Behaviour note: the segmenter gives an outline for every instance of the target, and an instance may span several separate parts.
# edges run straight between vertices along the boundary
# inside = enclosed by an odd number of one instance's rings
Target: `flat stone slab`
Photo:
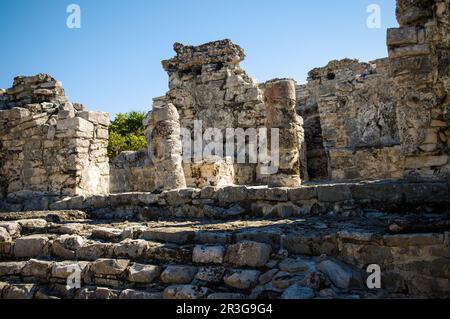
[[[37,211],[15,212],[0,212],[0,221],[9,221],[23,219],[44,219],[48,221],[66,222],[71,221],[83,220],[87,218],[87,216],[85,212],[77,210],[59,210],[55,211]]]

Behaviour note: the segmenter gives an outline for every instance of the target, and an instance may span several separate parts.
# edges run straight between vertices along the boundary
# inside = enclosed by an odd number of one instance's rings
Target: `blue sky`
[[[304,83],[308,72],[313,68],[326,65],[332,59],[355,58],[365,61],[387,56],[386,43],[386,28],[397,26],[394,0],[318,0],[312,1],[296,0],[94,0],[0,0],[0,87],[10,87],[14,76],[41,73],[49,73],[62,82],[71,101],[84,103],[89,109],[110,112],[113,117],[115,113],[133,110],[148,111],[153,97],[164,95],[167,90],[167,75],[162,69],[160,61],[174,56],[172,46],[174,42],[197,45],[214,40],[229,38],[244,48],[247,57],[242,66],[248,74],[261,82],[277,77],[295,78],[299,83]],[[80,5],[82,29],[68,29],[66,25],[66,8],[71,2]],[[367,8],[372,2],[381,6],[381,29],[371,29],[366,26]]]

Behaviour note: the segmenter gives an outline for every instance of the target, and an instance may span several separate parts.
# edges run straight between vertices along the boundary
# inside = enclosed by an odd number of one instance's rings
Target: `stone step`
[[[81,221],[86,219],[87,217],[86,213],[78,210],[61,210],[57,211],[38,211],[16,212],[0,212],[0,221],[13,221],[17,220],[38,219],[43,219],[47,221],[60,222]]]
[[[344,296],[350,297],[375,296],[364,286],[361,272],[339,261],[325,257],[285,256],[278,255],[273,260],[258,268],[247,269],[232,267],[216,263],[200,265],[172,263],[159,265],[133,262],[127,259],[99,259],[90,262],[82,261],[56,261],[37,259],[17,262],[0,262],[0,295],[4,298],[21,296],[39,298],[56,297],[63,298],[104,298],[99,293],[106,294],[107,299],[128,298],[202,299],[207,298],[214,299],[227,298],[231,299],[256,298],[263,298],[269,295],[273,298],[298,299],[305,299]],[[65,285],[77,284],[78,289],[68,290]]]
[[[88,197],[81,196],[69,198],[50,204],[48,208],[52,210],[77,209],[86,211],[91,218],[134,220],[149,220],[166,217],[229,220],[234,220],[238,218],[270,217],[298,217],[321,214],[332,212],[346,216],[365,216],[366,211],[380,210],[388,213],[399,212],[415,212],[424,208],[439,213],[449,212],[450,202],[448,195],[450,191],[450,182],[426,182],[416,183],[404,181],[376,181],[374,182],[335,183],[326,183],[311,185],[306,185],[296,188],[275,188],[244,186],[229,186],[221,188],[208,187],[201,189],[190,188],[164,192],[160,194],[146,193],[127,193],[103,195]]]
[[[258,271],[263,274],[271,269],[272,263],[296,256],[315,258],[324,255],[340,260],[366,274],[367,265],[378,264],[383,272],[383,281],[390,294],[406,292],[420,296],[440,296],[450,294],[449,276],[450,262],[450,232],[392,234],[387,231],[392,220],[383,217],[365,218],[312,217],[304,219],[264,220],[250,220],[229,222],[164,220],[156,222],[136,223],[131,222],[117,223],[87,220],[80,222],[55,223],[40,219],[23,219],[16,221],[0,222],[0,261],[26,262],[33,258],[55,262],[71,261],[93,263],[100,259],[124,259],[132,263],[165,267],[169,265],[182,265],[188,267],[224,267],[228,270]],[[265,288],[262,293],[268,297],[277,296],[277,292]],[[307,293],[297,285],[290,290],[293,294]],[[98,282],[96,286],[106,287],[106,283]],[[410,218],[404,214],[403,219]],[[201,287],[214,288],[206,285]]]
[[[0,222],[5,221],[11,221],[33,219],[42,219],[51,222],[69,222],[84,221],[87,217],[87,213],[77,210],[59,210],[57,211],[41,211],[19,212],[0,212]]]
[[[327,221],[322,219],[238,222],[232,223],[195,223],[163,222],[142,224],[136,223],[114,224],[101,224],[77,223],[61,224],[49,223],[44,220],[31,219],[8,222],[0,222],[0,255],[11,257],[30,258],[42,255],[47,256],[53,255],[67,257],[77,256],[76,250],[80,250],[87,258],[114,257],[114,251],[136,258],[143,258],[144,251],[150,252],[151,257],[156,251],[156,258],[161,258],[158,254],[177,260],[185,260],[191,256],[195,245],[205,245],[220,246],[224,249],[231,245],[244,241],[252,241],[269,245],[272,251],[284,249],[291,253],[310,255],[337,255],[344,244],[349,244],[378,247],[385,247],[438,246],[448,242],[448,233],[434,233],[393,235],[386,233],[385,223],[364,225],[362,220],[360,225],[354,218],[352,221],[332,219]]]

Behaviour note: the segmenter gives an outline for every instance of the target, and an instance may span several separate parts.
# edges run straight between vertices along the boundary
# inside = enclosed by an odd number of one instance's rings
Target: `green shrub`
[[[111,123],[109,129],[109,134],[108,157],[114,157],[125,151],[138,151],[147,147],[147,142],[144,133],[145,128],[142,123],[145,117],[145,113],[132,111],[128,113],[121,113],[117,114],[115,119]]]

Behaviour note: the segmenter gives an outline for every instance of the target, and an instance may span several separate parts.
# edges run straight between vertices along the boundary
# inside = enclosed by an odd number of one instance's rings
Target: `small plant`
[[[109,127],[109,136],[108,155],[110,158],[118,156],[122,151],[137,151],[147,147],[147,142],[144,133],[145,128],[142,123],[145,117],[145,113],[133,111],[128,113],[119,113]]]

